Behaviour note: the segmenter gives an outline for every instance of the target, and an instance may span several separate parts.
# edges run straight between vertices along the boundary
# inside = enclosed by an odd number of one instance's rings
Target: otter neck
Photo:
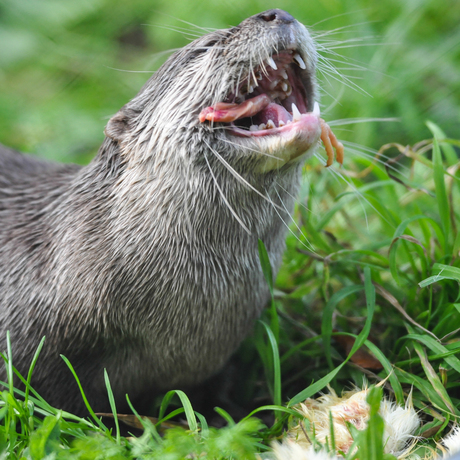
[[[293,200],[299,181],[299,165],[285,167],[283,171],[273,171],[269,173],[256,175],[235,169],[233,174],[211,152],[204,150],[194,160],[174,152],[153,152],[151,159],[139,158],[132,152],[120,149],[117,142],[107,138],[94,161],[89,167],[95,178],[89,183],[106,198],[110,193],[110,215],[119,218],[112,223],[118,227],[114,232],[119,235],[129,231],[131,236],[138,235],[161,237],[205,244],[231,244],[231,240],[264,239],[272,229],[288,219],[293,207]],[[101,179],[110,182],[110,192],[102,186]],[[259,193],[250,188],[245,181],[252,185]],[[242,180],[237,179],[234,174],[241,174]],[[123,222],[121,229],[118,224],[120,217]],[[94,200],[98,201],[98,193],[94,193]],[[125,222],[122,216],[130,216]],[[105,177],[100,174],[105,170]]]

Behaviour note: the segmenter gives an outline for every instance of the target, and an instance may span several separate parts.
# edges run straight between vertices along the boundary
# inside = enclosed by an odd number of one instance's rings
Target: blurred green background
[[[237,24],[247,17],[273,7],[285,9],[310,28],[330,53],[322,53],[353,83],[348,86],[337,76],[321,73],[323,116],[328,121],[347,118],[375,118],[398,117],[400,122],[370,122],[336,128],[338,137],[375,149],[388,142],[413,143],[430,136],[424,122],[429,119],[435,122],[451,137],[459,137],[460,115],[460,1],[418,0],[341,1],[337,0],[296,1],[222,0],[218,1],[162,0],[0,0],[0,142],[24,151],[34,152],[45,158],[82,163],[89,162],[103,139],[103,130],[108,118],[137,93],[149,76],[166,58],[169,50],[181,47],[206,28],[223,28]],[[355,83],[362,89],[353,89]]]

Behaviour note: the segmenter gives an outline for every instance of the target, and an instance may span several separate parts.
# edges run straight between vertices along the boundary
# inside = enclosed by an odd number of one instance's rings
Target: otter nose
[[[273,22],[284,23],[288,24],[294,22],[294,17],[285,11],[278,9],[272,9],[261,13],[256,16],[266,22]]]

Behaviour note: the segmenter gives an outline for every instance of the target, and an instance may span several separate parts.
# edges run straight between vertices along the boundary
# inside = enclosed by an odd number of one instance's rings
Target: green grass
[[[222,408],[218,412],[228,426],[218,430],[209,426],[205,418],[196,412],[184,392],[168,393],[158,407],[159,422],[175,414],[187,419],[191,430],[177,427],[159,435],[161,427],[141,418],[145,434],[127,440],[116,427],[112,433],[97,416],[85,420],[52,408],[26,384],[25,394],[13,389],[14,349],[4,353],[9,378],[0,394],[0,451],[5,458],[55,459],[183,458],[189,453],[207,453],[208,458],[248,458],[269,448],[294,416],[293,405],[330,385],[339,393],[354,384],[361,387],[365,377],[373,384],[389,377],[383,391],[402,405],[409,392],[424,421],[419,434],[429,434],[427,442],[432,447],[460,417],[460,232],[460,176],[458,170],[460,99],[460,58],[458,54],[460,3],[429,1],[398,2],[387,0],[370,5],[366,1],[342,2],[303,2],[237,1],[232,9],[215,3],[171,2],[77,2],[44,0],[32,8],[28,0],[6,0],[0,4],[0,41],[5,51],[0,54],[0,138],[3,143],[53,159],[86,163],[102,141],[105,121],[137,92],[149,74],[119,72],[112,69],[155,70],[162,58],[154,53],[186,44],[187,35],[157,26],[186,27],[168,14],[207,27],[224,27],[270,7],[281,6],[309,25],[331,18],[313,28],[317,32],[347,27],[322,38],[322,43],[349,60],[339,67],[363,66],[366,70],[341,70],[360,78],[358,91],[320,73],[323,89],[324,117],[328,120],[370,117],[398,117],[400,122],[339,123],[333,128],[339,139],[348,141],[343,169],[325,169],[318,157],[307,162],[282,269],[272,290],[272,302],[239,353],[244,371],[238,390],[238,403],[247,409],[248,417],[236,424]],[[368,458],[381,458],[381,422],[375,414],[367,431],[357,435],[356,443]],[[354,349],[364,343],[383,366],[382,371],[365,370],[349,359]],[[258,247],[266,278],[271,279],[262,241]],[[357,339],[352,350],[342,349],[340,336]],[[23,380],[29,383],[37,355]],[[376,413],[378,399],[373,392],[371,408]],[[264,426],[257,418],[271,413]],[[378,154],[371,149],[391,143]],[[105,378],[110,396],[110,374]]]
[[[184,458],[188,453],[207,454],[207,458],[250,458],[254,453],[266,450],[272,441],[278,439],[290,418],[296,417],[293,406],[331,385],[338,393],[354,384],[361,387],[365,377],[373,384],[390,377],[384,388],[388,396],[403,404],[410,392],[424,422],[418,434],[429,433],[428,444],[433,446],[460,417],[460,309],[459,290],[460,272],[458,227],[460,223],[458,211],[452,204],[460,202],[460,185],[457,160],[451,146],[460,146],[460,141],[452,140],[439,143],[435,138],[405,153],[409,159],[388,175],[383,164],[368,158],[346,158],[342,176],[349,176],[347,185],[315,158],[305,165],[306,184],[300,195],[294,218],[298,221],[289,237],[284,266],[273,289],[272,307],[266,310],[253,335],[244,345],[241,354],[255,356],[248,375],[266,375],[263,385],[250,376],[244,383],[244,393],[250,394],[248,408],[256,401],[266,401],[237,424],[222,408],[217,410],[228,426],[219,430],[208,426],[206,419],[195,411],[185,393],[171,391],[164,398],[159,411],[160,422],[180,413],[188,422],[190,430],[179,427],[167,430],[161,438],[152,422],[141,419],[145,431],[142,436],[128,439],[120,435],[118,427],[113,434],[95,414],[88,421],[51,408],[26,383],[27,395],[13,389],[14,351],[8,348],[4,358],[8,365],[9,380],[0,396],[0,450],[16,458],[91,458]],[[382,458],[382,424],[377,413],[372,419],[367,432],[356,434],[356,445],[371,458]],[[377,373],[354,364],[349,358],[364,343],[382,364],[383,369]],[[334,339],[339,335],[357,338],[353,348],[347,353]],[[259,246],[262,266],[269,280],[270,270],[262,241]],[[258,418],[265,412],[274,413],[273,422],[265,427]],[[110,376],[105,376],[110,399]],[[431,126],[437,136],[441,132]]]

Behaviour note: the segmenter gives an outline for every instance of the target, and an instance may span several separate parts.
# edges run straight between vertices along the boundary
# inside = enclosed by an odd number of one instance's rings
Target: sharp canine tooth
[[[271,129],[275,128],[275,124],[274,124],[273,120],[269,119],[266,125],[267,130],[268,129]]]
[[[301,56],[297,53],[295,54],[294,54],[293,58],[298,64],[301,69],[305,70],[306,68],[305,62],[302,60]]]
[[[255,131],[259,130],[258,126],[256,125],[251,125],[249,129],[251,131]]]
[[[313,112],[312,113],[317,116],[320,117],[320,108],[318,102],[315,101],[314,106]]]
[[[278,69],[276,64],[272,57],[269,57],[267,60],[267,62],[273,70],[277,70]]]
[[[292,103],[292,108],[293,120],[291,121],[295,122],[299,121],[301,117],[301,113],[300,112],[295,104],[296,103]]]
[[[285,69],[283,69],[280,73],[281,76],[286,80],[288,80],[288,75]]]

